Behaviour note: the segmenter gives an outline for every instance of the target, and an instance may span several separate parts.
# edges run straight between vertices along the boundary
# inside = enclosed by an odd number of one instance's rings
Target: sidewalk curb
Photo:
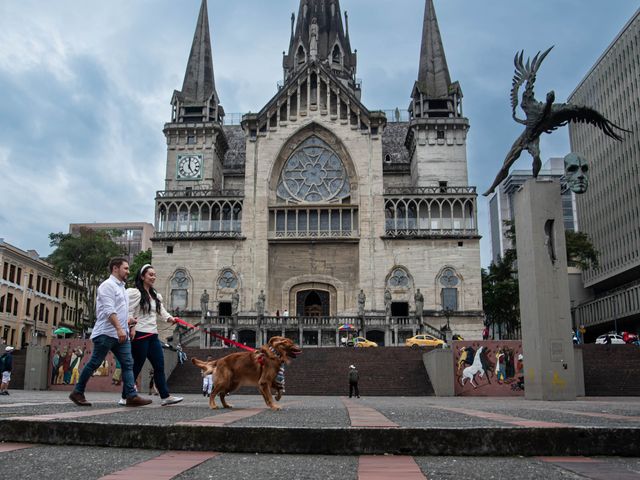
[[[640,456],[640,428],[573,427],[561,428],[515,428],[509,427],[455,428],[306,428],[190,426],[182,425],[138,425],[58,421],[50,422],[5,419],[0,421],[0,441],[45,444],[169,450],[212,451],[234,453],[355,455],[384,454],[434,456],[631,456]]]

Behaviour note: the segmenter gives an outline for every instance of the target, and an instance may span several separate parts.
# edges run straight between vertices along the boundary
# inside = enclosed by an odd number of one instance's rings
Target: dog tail
[[[214,373],[217,365],[217,360],[213,360],[208,362],[200,360],[196,358],[192,358],[192,363],[203,371],[203,375],[206,375]]]

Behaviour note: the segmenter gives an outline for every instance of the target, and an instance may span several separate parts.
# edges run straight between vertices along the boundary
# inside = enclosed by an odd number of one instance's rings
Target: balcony
[[[404,187],[386,188],[385,193],[385,234],[383,238],[400,239],[478,238],[476,202],[477,196],[475,187],[465,186],[437,186],[432,187]]]
[[[269,226],[268,237],[269,241],[290,240],[352,241],[356,243],[359,239],[358,224],[358,207],[351,205],[316,206],[307,205],[303,206],[291,206],[273,207],[269,209]]]

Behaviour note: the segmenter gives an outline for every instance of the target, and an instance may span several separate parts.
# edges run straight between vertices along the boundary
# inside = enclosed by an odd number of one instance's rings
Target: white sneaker
[[[126,406],[126,399],[122,398],[120,398],[118,402],[118,405],[121,406]]]
[[[161,404],[162,406],[166,406],[175,404],[179,403],[183,401],[183,397],[171,396],[161,400]]]

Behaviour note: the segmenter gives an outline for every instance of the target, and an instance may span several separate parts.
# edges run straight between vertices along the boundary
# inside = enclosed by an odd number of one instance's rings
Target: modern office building
[[[514,221],[514,193],[528,180],[532,178],[532,171],[528,170],[513,170],[505,180],[497,187],[495,192],[489,200],[490,223],[492,255],[492,261],[497,262],[499,258],[503,257],[506,250],[513,248],[512,242],[507,238],[506,234],[508,227],[504,221]],[[577,230],[576,225],[575,196],[566,186],[564,179],[564,159],[555,157],[548,160],[543,166],[537,177],[542,180],[558,180],[561,185],[561,196],[564,224],[565,230]]]
[[[469,120],[463,116],[461,84],[451,80],[432,0],[425,1],[422,46],[414,85],[397,85],[407,92],[408,122],[399,111],[387,118],[378,105],[372,110],[361,102],[361,85],[356,76],[357,56],[351,45],[352,33],[338,0],[301,0],[297,16],[281,38],[290,45],[283,58],[283,80],[271,99],[242,117],[241,126],[224,125],[225,113],[215,86],[207,3],[203,0],[181,91],[173,92],[171,118],[164,128],[167,144],[165,188],[156,195],[156,230],[153,242],[153,259],[158,277],[157,285],[171,307],[194,317],[202,316],[202,294],[207,290],[210,327],[226,334],[235,328],[241,341],[254,345],[273,333],[289,335],[306,346],[337,345],[337,326],[351,315],[362,335],[386,345],[399,344],[428,324],[438,328],[449,320],[453,330],[467,338],[478,338],[482,328],[482,307],[479,238],[476,217],[476,188],[468,184],[466,142]],[[366,298],[363,315],[359,315],[358,297],[361,290]],[[262,291],[264,295],[265,317],[257,316]],[[416,301],[423,306],[421,319],[416,319]],[[230,314],[236,319],[232,325],[224,319]]]
[[[640,72],[640,8],[600,57],[569,97],[571,103],[582,104],[595,108],[616,124],[632,132],[624,134],[624,141],[618,142],[602,134],[599,130],[583,124],[570,124],[571,150],[582,155],[590,162],[589,190],[584,194],[576,197],[579,229],[587,233],[600,254],[600,267],[583,273],[584,286],[591,292],[591,298],[574,307],[575,323],[583,324],[597,333],[614,329],[636,331],[640,323]]]

